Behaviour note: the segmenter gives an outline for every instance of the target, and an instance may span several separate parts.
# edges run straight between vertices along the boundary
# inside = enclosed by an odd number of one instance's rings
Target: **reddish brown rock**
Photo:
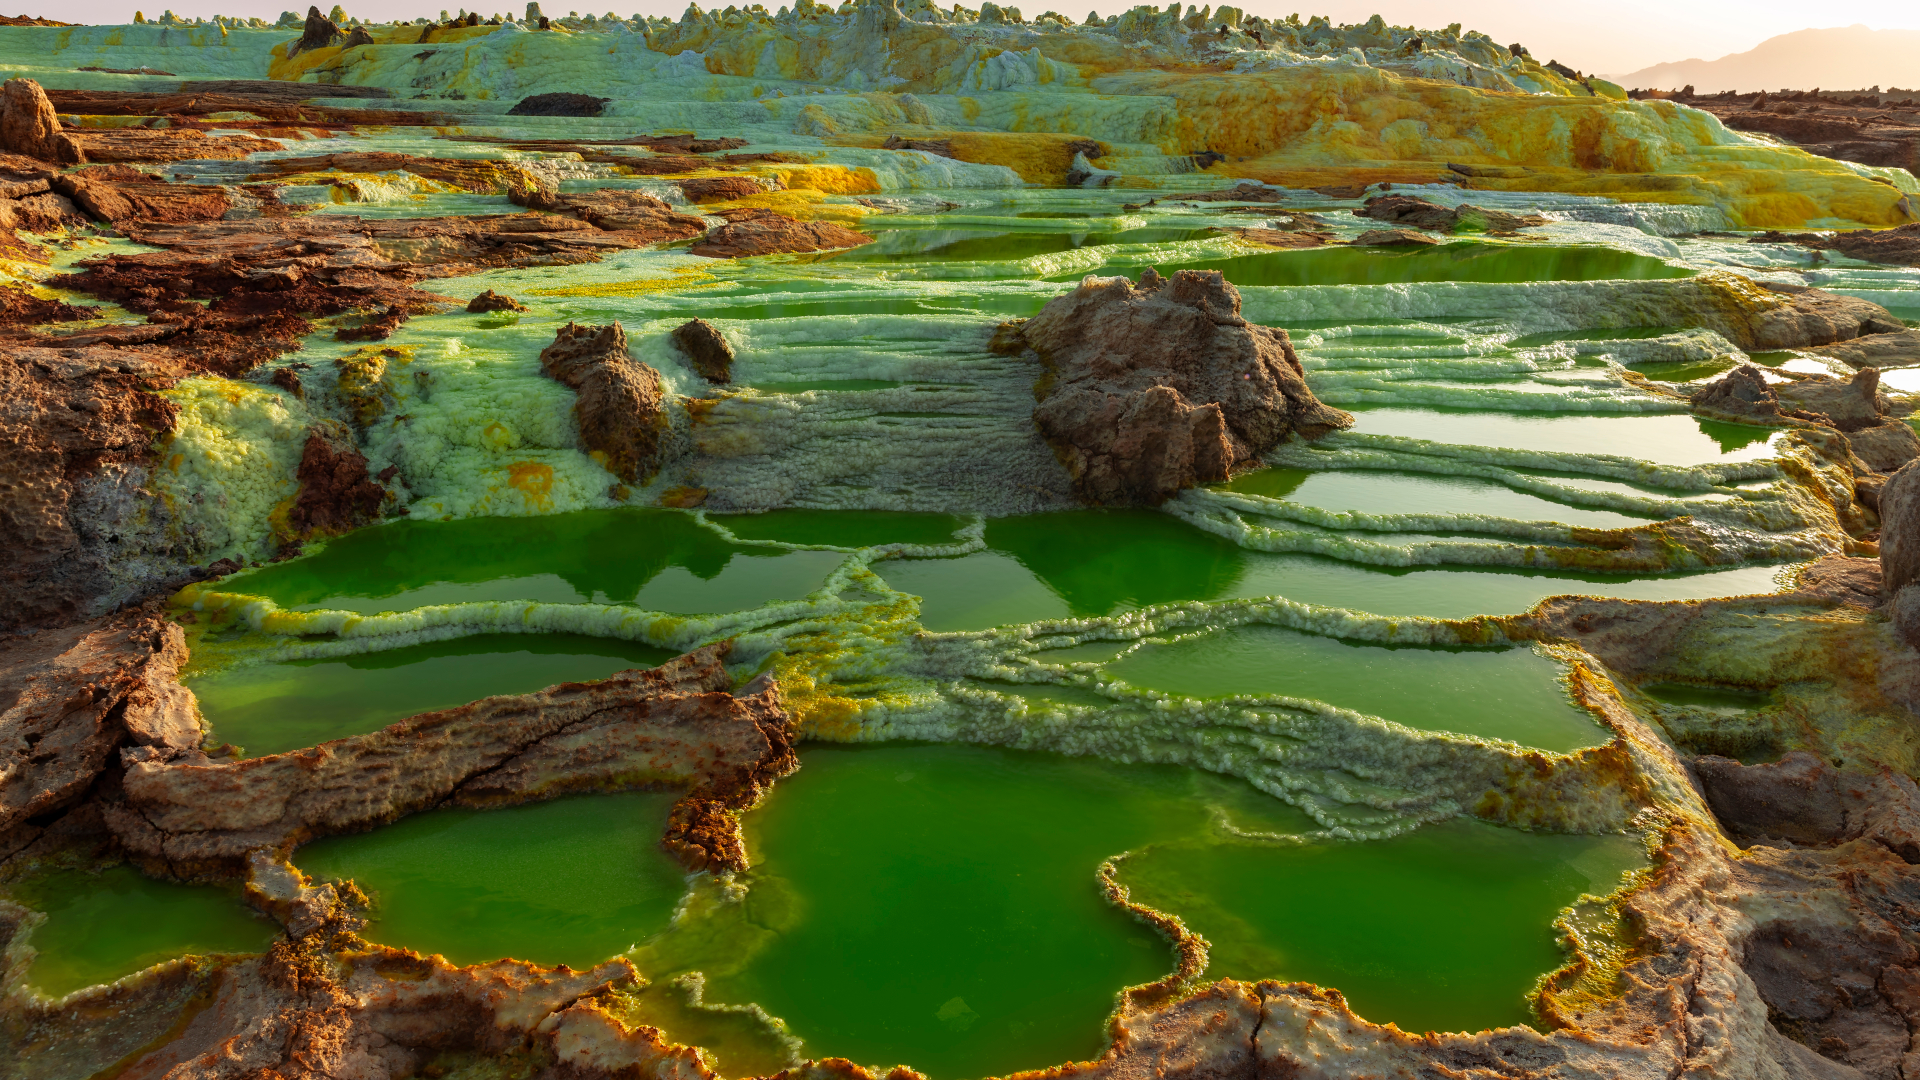
[[[1905,326],[1884,308],[1869,301],[1801,286],[1761,281],[1757,284],[1786,302],[1745,313],[1746,325],[1728,328],[1743,348],[1758,351],[1829,345],[1873,334],[1897,332]]]
[[[593,117],[601,116],[605,105],[612,99],[576,93],[557,92],[530,96],[516,103],[507,115],[526,116]]]
[[[698,373],[710,383],[723,384],[730,382],[734,353],[725,336],[713,325],[701,319],[694,319],[674,329],[672,337]]]
[[[1870,366],[1883,369],[1920,365],[1920,329],[1906,329],[1892,332],[1879,333],[1836,344],[1812,348],[1806,351],[1839,360],[1856,369]]]
[[[575,390],[578,396],[574,411],[583,445],[626,484],[644,482],[659,470],[669,424],[659,372],[630,357],[623,328],[617,323],[593,328],[570,323],[557,332],[555,342],[540,353],[543,373]]]
[[[1497,210],[1489,210],[1466,204],[1449,209],[1420,197],[1390,194],[1368,199],[1363,207],[1352,211],[1355,216],[1422,230],[1452,233],[1459,232],[1513,233],[1521,228],[1544,225],[1548,220],[1538,215],[1517,215]]]
[[[244,135],[212,135],[192,127],[146,128],[88,129],[69,136],[88,162],[162,164],[187,160],[240,160],[256,153],[285,150],[285,145],[274,140]]]
[[[1169,201],[1184,201],[1269,203],[1285,201],[1286,193],[1284,189],[1251,182],[1242,182],[1233,188],[1214,191],[1177,194],[1162,196]],[[1356,190],[1349,197],[1358,197],[1360,189]]]
[[[138,758],[162,760],[197,751],[202,736],[193,699],[175,678],[188,653],[180,628],[154,615],[137,611],[22,637],[0,638],[0,768],[0,863],[29,845],[42,830],[29,819],[40,821],[79,802],[122,747]]]
[[[93,166],[53,178],[53,188],[94,219],[116,224],[136,220],[163,222],[217,221],[233,207],[233,201],[221,188],[205,185],[174,184],[125,164]]]
[[[356,448],[316,430],[308,436],[296,474],[300,490],[288,515],[288,524],[296,537],[303,540],[314,536],[338,535],[376,520],[388,493],[371,479],[366,459]]]
[[[68,165],[85,162],[88,158],[74,139],[63,132],[57,112],[38,83],[31,79],[17,78],[0,85],[0,149],[60,165]]]
[[[709,232],[704,239],[689,249],[693,254],[715,258],[735,258],[780,253],[797,253],[853,247],[873,242],[871,237],[831,222],[801,222],[770,211],[756,210]]]
[[[1883,570],[1883,590],[1889,598],[1920,579],[1920,464],[1910,463],[1898,470],[1888,479],[1880,495],[1881,533],[1879,543],[1879,554]]]
[[[27,326],[56,322],[84,321],[100,317],[99,309],[91,306],[76,306],[64,302],[35,297],[21,289],[0,286],[0,326]]]
[[[1254,227],[1228,228],[1229,233],[1242,239],[1265,246],[1284,249],[1301,249],[1325,246],[1335,241],[1335,235],[1329,232],[1298,230],[1282,230]]]
[[[530,208],[570,215],[597,228],[632,238],[642,244],[665,243],[699,236],[706,231],[706,223],[700,218],[674,211],[664,202],[643,192],[625,191],[599,191],[563,195],[548,186],[509,192],[510,200]]]
[[[1035,422],[1068,469],[1082,498],[1097,505],[1156,505],[1185,487],[1223,480],[1292,434],[1312,438],[1352,423],[1350,415],[1323,405],[1311,394],[1285,331],[1251,324],[1241,317],[1239,293],[1217,272],[1181,271],[1166,282],[1149,268],[1136,288],[1123,278],[1086,278],[1077,289],[1048,303],[1039,315],[1009,330],[1018,340],[1000,347],[1031,347],[1047,370],[1036,392]]]
[[[771,783],[795,769],[788,718],[769,679],[730,694],[724,643],[695,651],[652,670],[620,672],[595,683],[565,683],[530,695],[488,698],[457,708],[421,714],[367,735],[332,741],[310,749],[240,761],[201,764],[133,763],[123,779],[124,800],[104,805],[105,818],[128,850],[150,867],[181,876],[238,874],[254,851],[286,852],[312,838],[363,829],[439,805],[498,806],[578,792],[664,785],[690,787],[694,796],[747,806]]]
[[[505,162],[482,159],[443,159],[380,151],[351,151],[321,155],[278,158],[260,162],[266,171],[254,175],[253,179],[263,181],[303,174],[334,172],[347,173],[376,173],[400,171],[456,186],[475,193],[494,194],[521,188],[535,182],[535,177],[519,166]]]
[[[766,193],[766,187],[752,178],[741,176],[724,176],[682,180],[678,185],[690,202],[698,203],[730,201]]]
[[[1724,376],[1709,383],[1693,393],[1689,401],[1690,408],[1698,415],[1724,421],[1770,425],[1783,422],[1778,396],[1760,369],[1752,364],[1739,364]]]
[[[58,625],[90,616],[99,599],[113,595],[111,565],[118,549],[116,537],[80,527],[72,505],[76,492],[104,469],[144,464],[157,435],[172,428],[178,409],[150,391],[173,385],[173,375],[136,356],[109,349],[61,349],[0,347],[0,552],[0,630]]]
[[[505,296],[489,289],[471,299],[466,308],[467,312],[477,314],[501,311],[524,312],[528,310],[527,306],[510,297]]]
[[[1878,390],[1879,372],[1870,367],[1859,370],[1849,381],[1822,375],[1807,376],[1773,388],[1784,410],[1792,414],[1821,416],[1830,425],[1843,432],[1856,432],[1882,423],[1891,410],[1889,399]]]

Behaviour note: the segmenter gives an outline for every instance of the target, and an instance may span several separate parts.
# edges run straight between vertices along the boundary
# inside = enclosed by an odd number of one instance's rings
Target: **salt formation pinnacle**
[[[998,348],[1033,348],[1047,371],[1039,385],[1033,420],[1071,473],[1077,492],[1088,502],[1106,506],[1156,505],[1186,487],[1224,480],[1293,434],[1311,439],[1354,422],[1348,414],[1321,404],[1308,387],[1286,331],[1249,323],[1240,316],[1241,294],[1217,271],[1178,271],[1167,281],[1149,267],[1135,286],[1124,278],[1087,278],[1072,292],[1051,301],[1032,320],[1004,326]]]

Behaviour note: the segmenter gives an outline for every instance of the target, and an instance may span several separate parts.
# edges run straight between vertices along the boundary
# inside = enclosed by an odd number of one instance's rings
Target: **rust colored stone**
[[[853,247],[873,242],[871,237],[832,222],[801,222],[768,210],[753,210],[726,225],[709,231],[706,238],[689,248],[692,254],[715,258],[736,258],[779,253],[797,253]]]
[[[1920,580],[1920,464],[1909,463],[1898,470],[1888,479],[1880,495],[1881,533],[1879,543],[1879,555],[1883,570],[1883,590],[1890,597]]]
[[[0,84],[0,149],[59,165],[70,165],[87,161],[88,157],[72,137],[63,132],[58,115],[41,86],[33,79],[16,78]]]
[[[700,319],[694,319],[674,329],[672,338],[689,360],[696,371],[710,383],[723,384],[730,382],[734,353],[725,336],[712,324]]]
[[[60,301],[38,298],[21,289],[0,286],[0,326],[29,326],[39,324],[88,320],[100,317],[99,309],[91,306],[76,306]]]
[[[1325,246],[1336,241],[1333,233],[1298,230],[1282,230],[1254,227],[1228,228],[1229,233],[1247,241],[1269,247],[1285,249],[1304,249]]]
[[[1250,324],[1240,316],[1240,295],[1219,272],[1182,271],[1165,281],[1149,268],[1136,287],[1123,278],[1086,278],[1076,290],[1049,302],[1040,314],[1007,332],[1037,353],[1047,372],[1036,391],[1035,422],[1065,464],[1082,499],[1097,505],[1156,505],[1184,487],[1223,480],[1293,433],[1312,438],[1352,423],[1350,415],[1320,404],[1311,393],[1285,330]]]
[[[524,312],[528,310],[527,305],[489,289],[471,299],[466,307],[467,312],[477,314],[501,311]]]
[[[212,135],[192,127],[178,126],[160,129],[140,128],[90,129],[70,135],[86,160],[96,162],[162,164],[186,160],[241,160],[255,153],[284,150],[285,146],[277,141],[245,135]]]
[[[301,37],[287,48],[287,56],[291,58],[304,51],[329,47],[345,36],[340,28],[329,19],[322,15],[317,6],[310,6]]]
[[[135,762],[123,780],[124,798],[102,807],[106,820],[126,848],[147,865],[180,876],[239,874],[254,851],[285,852],[315,837],[360,830],[438,805],[499,806],[587,791],[687,784],[694,795],[746,806],[774,781],[796,769],[789,719],[769,678],[734,693],[723,663],[728,647],[723,643],[691,652],[656,669],[620,672],[593,683],[564,683],[533,694],[488,698],[457,708],[420,714],[370,734],[328,742],[314,748],[240,761],[185,765]]]
[[[388,493],[370,479],[367,460],[357,448],[316,430],[308,435],[296,474],[300,489],[288,516],[288,525],[300,541],[315,536],[338,535],[376,520]]]
[[[661,464],[663,437],[670,426],[659,372],[630,357],[623,328],[618,322],[597,328],[570,323],[557,332],[555,341],[539,355],[544,374],[574,389],[578,396],[574,410],[583,446],[600,457],[607,469],[627,484],[643,482],[657,472]]]
[[[576,93],[558,92],[535,95],[521,100],[509,110],[508,115],[525,116],[593,117],[601,116],[605,105],[612,99]]]
[[[1413,247],[1438,245],[1439,241],[1420,232],[1411,229],[1397,228],[1368,230],[1349,243],[1354,246],[1395,247]]]
[[[137,220],[161,222],[193,222],[218,220],[233,207],[233,201],[221,188],[205,185],[174,184],[124,164],[92,166],[53,178],[53,188],[71,200],[81,210],[96,220],[117,224]]]
[[[1421,197],[1389,194],[1368,199],[1363,207],[1353,211],[1354,216],[1422,230],[1451,233],[1463,231],[1509,234],[1521,228],[1545,225],[1548,219],[1537,215],[1519,215],[1462,204],[1450,210]]]

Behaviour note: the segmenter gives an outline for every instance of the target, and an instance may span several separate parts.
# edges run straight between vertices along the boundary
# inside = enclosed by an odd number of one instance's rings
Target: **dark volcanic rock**
[[[289,58],[305,51],[328,47],[345,36],[338,26],[321,14],[317,6],[310,6],[301,38],[288,47],[287,54]]]
[[[643,482],[659,471],[663,438],[669,426],[660,374],[655,369],[630,357],[623,328],[617,323],[596,327],[569,323],[557,332],[555,341],[540,354],[543,373],[575,390],[578,396],[574,411],[583,445],[626,484]]]
[[[1005,328],[1038,354],[1047,371],[1036,391],[1035,422],[1068,469],[1082,498],[1098,505],[1156,505],[1185,487],[1222,480],[1294,433],[1310,439],[1353,423],[1350,415],[1319,403],[1310,392],[1285,330],[1251,324],[1239,316],[1240,296],[1219,272],[1179,271],[1169,282],[1148,269],[1137,287],[1123,278],[1086,278],[1076,290],[1052,301],[1034,318]]]
[[[696,371],[711,383],[724,384],[730,381],[734,354],[731,346],[716,327],[702,319],[694,319],[674,329],[672,338],[689,359]]]
[[[1713,381],[1693,393],[1689,402],[1691,409],[1698,415],[1730,421],[1763,424],[1782,423],[1779,399],[1759,368],[1751,364],[1740,364],[1723,377]]]
[[[689,202],[700,203],[730,201],[766,193],[767,189],[755,179],[743,176],[723,176],[690,179],[679,182],[679,186]]]
[[[520,101],[509,111],[508,115],[529,116],[576,117],[598,117],[602,115],[605,106],[611,99],[576,93],[557,92],[531,96]]]

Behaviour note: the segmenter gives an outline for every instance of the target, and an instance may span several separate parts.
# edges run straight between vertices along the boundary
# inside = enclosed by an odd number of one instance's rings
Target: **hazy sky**
[[[1809,7],[1803,0],[1698,0],[1688,3],[1615,0],[1604,5],[1543,2],[1539,0],[1455,0],[1447,3],[1394,0],[1317,0],[1309,7],[1255,0],[1246,9],[1265,16],[1325,14],[1339,22],[1363,21],[1377,12],[1394,24],[1436,28],[1455,21],[1493,36],[1503,45],[1519,41],[1540,59],[1555,59],[1585,72],[1624,73],[1662,62],[1696,58],[1711,59],[1749,49],[1768,37],[1812,26],[1843,26],[1860,22],[1876,28],[1920,28],[1920,12],[1911,0],[1848,0]],[[15,0],[12,10],[70,21],[97,23],[129,21],[135,8],[155,0]],[[462,3],[478,2],[484,14],[508,11],[508,0],[364,0],[344,3],[350,15],[383,21],[396,17],[437,16],[443,2],[456,11]],[[156,17],[165,5],[181,16],[258,16],[271,20],[293,5],[286,0],[166,0],[145,13]],[[544,0],[549,13],[571,10],[678,16],[686,6],[682,0]],[[1096,0],[1089,8],[1105,15],[1125,10],[1131,4]],[[1015,0],[1028,18],[1043,13],[1047,6]],[[1079,22],[1089,7],[1061,11]],[[524,11],[524,0],[510,6]],[[780,4],[764,0],[775,11]]]

